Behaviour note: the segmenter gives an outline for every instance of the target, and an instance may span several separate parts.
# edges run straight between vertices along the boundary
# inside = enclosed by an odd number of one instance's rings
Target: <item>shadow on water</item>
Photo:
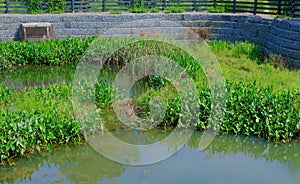
[[[168,159],[156,164],[141,166],[132,166],[120,164],[103,157],[88,145],[74,146],[62,146],[56,147],[49,153],[42,153],[31,158],[21,158],[17,161],[16,166],[0,167],[0,182],[15,183],[25,183],[29,182],[38,183],[136,183],[180,183],[184,182],[193,183],[263,183],[300,183],[300,159],[298,151],[300,150],[300,142],[296,141],[286,144],[280,145],[260,139],[238,136],[217,136],[209,147],[203,151],[199,151],[199,144],[202,134],[196,131],[184,148]],[[145,140],[156,140],[162,137],[165,132],[157,130],[150,132],[146,132],[139,134]],[[138,137],[130,130],[122,130],[122,132],[116,132],[121,140],[122,133],[125,140],[135,139]],[[176,139],[173,145],[164,145],[170,147],[176,146]]]

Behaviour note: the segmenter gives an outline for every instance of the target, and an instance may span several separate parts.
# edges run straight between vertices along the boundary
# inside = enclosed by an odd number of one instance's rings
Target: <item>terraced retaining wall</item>
[[[119,27],[110,33],[120,37],[137,34],[146,27],[153,29],[154,32],[164,32],[168,33],[170,27],[175,25],[169,24],[161,23],[162,20],[169,21],[182,25],[184,27],[188,27],[206,30],[209,30],[209,39],[220,39],[230,41],[243,41],[247,40],[259,45],[268,52],[277,54],[282,56],[288,67],[300,68],[300,19],[294,19],[290,20],[282,19],[269,19],[251,15],[241,14],[217,14],[195,13],[167,14],[162,13],[134,14],[127,13],[125,14],[112,15],[107,13],[78,13],[74,14],[61,14],[55,15],[51,14],[33,15],[20,15],[4,14],[0,15],[0,41],[19,40],[19,32],[18,28],[21,23],[39,22],[49,22],[54,24],[56,38],[79,37],[83,37],[98,34],[102,35],[112,28]],[[144,24],[139,24],[138,28],[127,22],[136,21],[148,20],[152,19]]]

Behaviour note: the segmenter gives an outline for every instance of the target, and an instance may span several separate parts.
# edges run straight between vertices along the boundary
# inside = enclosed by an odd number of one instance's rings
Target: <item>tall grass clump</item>
[[[261,51],[260,47],[246,41],[247,42],[241,42],[229,43],[225,41],[213,41],[215,42],[210,42],[209,44],[213,52],[219,54],[224,54],[237,58],[244,55],[248,57],[249,59],[254,61],[260,64],[261,60],[260,56],[261,52]]]
[[[129,11],[132,13],[144,13],[148,12],[148,9],[144,4],[143,0],[138,0],[134,1],[133,7],[132,5],[129,9]]]
[[[94,37],[89,37],[88,39],[84,38],[70,38],[63,40],[47,40],[43,42],[39,41],[27,42],[6,42],[0,44],[0,70],[4,70],[13,67],[19,66],[23,66],[28,64],[33,65],[37,64],[56,65],[60,65],[68,63],[78,63],[79,61],[91,42],[96,38]]]

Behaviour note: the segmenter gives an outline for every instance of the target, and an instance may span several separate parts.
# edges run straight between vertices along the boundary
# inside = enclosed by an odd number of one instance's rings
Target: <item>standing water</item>
[[[210,146],[204,151],[199,151],[199,144],[202,133],[196,132],[181,150],[166,160],[153,164],[141,166],[133,166],[121,164],[108,159],[104,157],[88,145],[72,146],[60,146],[53,148],[50,153],[41,153],[30,158],[21,158],[17,160],[15,166],[0,167],[0,182],[9,183],[109,183],[220,183],[300,183],[300,158],[299,154],[300,146],[300,142],[296,141],[283,145],[279,145],[272,142],[267,142],[262,139],[238,136],[221,135],[216,137]],[[133,142],[144,140],[145,142],[162,138],[166,132],[157,129],[150,132],[139,132],[127,130],[117,131],[113,132],[120,139]],[[174,145],[167,145],[171,147]]]

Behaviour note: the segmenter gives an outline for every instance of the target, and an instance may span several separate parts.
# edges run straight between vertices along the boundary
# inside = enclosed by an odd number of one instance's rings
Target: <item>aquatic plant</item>
[[[106,59],[105,68],[111,66],[120,68],[135,58],[152,55],[157,55],[172,59],[186,70],[197,86],[197,98],[194,102],[200,112],[188,122],[180,122],[181,110],[180,96],[175,88],[176,82],[163,79],[157,75],[152,75],[143,78],[140,82],[147,83],[147,87],[142,92],[128,98],[137,115],[143,118],[150,116],[149,109],[149,102],[153,97],[160,96],[166,104],[166,114],[158,126],[163,127],[172,127],[178,125],[182,128],[196,128],[197,130],[214,129],[221,133],[225,133],[261,137],[270,140],[285,142],[299,138],[300,121],[299,94],[299,80],[290,80],[290,76],[297,76],[300,72],[274,67],[266,61],[262,62],[259,56],[261,51],[255,45],[248,43],[240,43],[232,44],[224,42],[216,42],[210,43],[211,49],[215,52],[224,71],[225,78],[229,80],[226,83],[226,105],[224,118],[220,119],[216,116],[217,125],[208,125],[206,120],[210,117],[211,103],[211,91],[207,84],[205,75],[198,63],[185,52],[169,44],[143,40],[127,45],[117,51]],[[72,83],[62,83],[34,88],[28,88],[17,91],[8,89],[0,84],[0,151],[1,163],[21,155],[29,155],[37,151],[50,148],[54,144],[78,143],[84,139],[84,134],[74,114],[72,104]],[[78,63],[83,53],[94,38],[89,39],[76,39],[58,40],[43,42],[15,42],[0,44],[0,61],[3,69],[13,66],[29,64],[38,64],[57,65],[71,62]],[[115,90],[110,81],[99,80],[92,89],[88,88],[82,88],[89,99],[101,111],[91,112],[104,121],[108,112],[112,112],[113,96]],[[147,73],[144,68],[136,68],[132,70],[132,74]],[[277,81],[283,79],[288,79],[279,85]],[[190,106],[184,106],[184,110],[191,110]],[[52,51],[54,56],[47,57]],[[186,98],[193,94],[186,93]],[[108,123],[113,129],[117,127]],[[107,37],[108,44],[112,39]],[[7,61],[12,64],[6,66]],[[88,132],[95,131],[88,128]]]
[[[5,107],[0,109],[1,118],[0,119],[0,163],[20,155],[26,155],[31,154],[35,151],[39,151],[42,149],[50,149],[51,145],[59,143],[62,144],[71,142],[75,143],[79,143],[81,140],[80,130],[71,110],[71,105],[68,99],[71,92],[71,85],[63,84],[59,85],[55,84],[47,88],[38,88],[30,90],[26,90],[15,92],[1,86],[0,91],[1,96],[0,103],[2,107],[3,103]]]
[[[96,38],[94,37],[87,38],[70,38],[63,40],[55,39],[57,40],[47,40],[43,42],[39,41],[27,42],[6,42],[0,44],[0,70],[4,70],[13,67],[21,66],[29,64],[33,65],[35,64],[58,65],[69,63],[78,63],[91,42]]]

